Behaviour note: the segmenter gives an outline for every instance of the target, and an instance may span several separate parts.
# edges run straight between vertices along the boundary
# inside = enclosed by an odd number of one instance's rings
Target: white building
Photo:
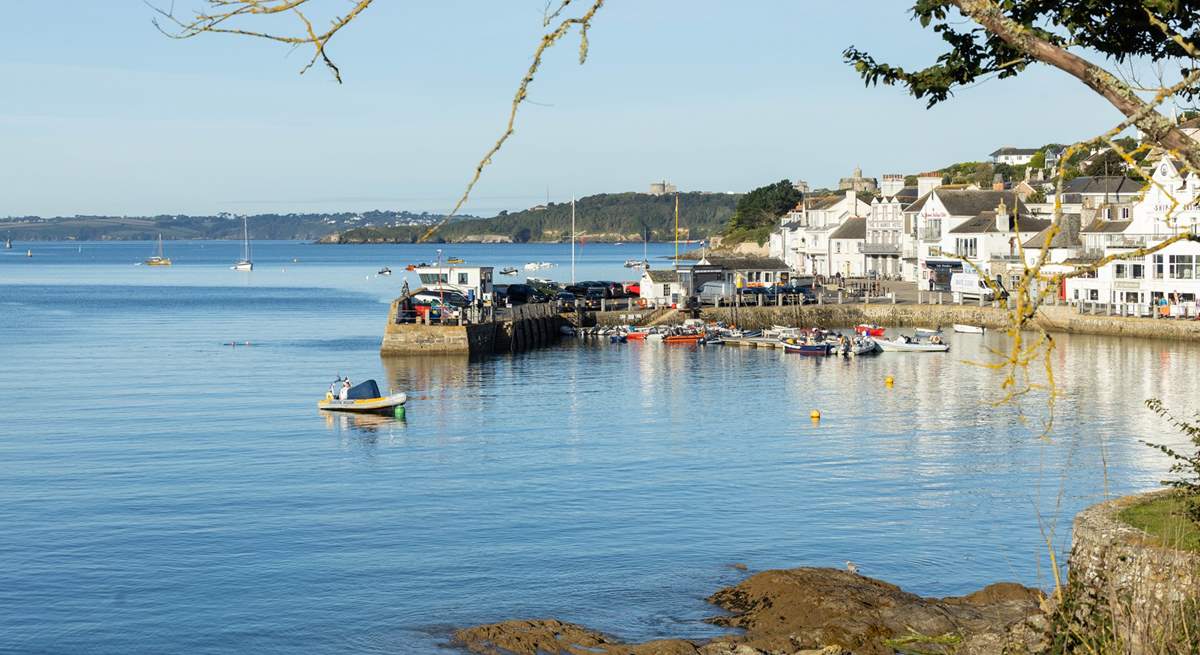
[[[990,156],[994,164],[1023,165],[1028,164],[1038,151],[1037,149],[1019,148],[1009,146],[1005,146],[991,153]]]
[[[916,278],[922,289],[948,289],[951,274],[964,270],[960,254],[989,271],[991,257],[1003,255],[1008,261],[1011,243],[1034,236],[1048,225],[1048,220],[1033,218],[1013,191],[978,190],[938,187],[923,196],[905,210],[912,215],[917,233],[916,252]],[[996,213],[1003,213],[1007,222],[1015,206],[1020,228],[1014,231],[1010,223],[1000,223]],[[951,232],[969,223],[971,232]]]
[[[845,277],[863,277],[865,273],[865,257],[863,253],[863,246],[866,236],[867,217],[851,217],[845,221],[830,234],[828,241],[828,259],[830,266],[829,276],[839,274]]]
[[[871,205],[859,199],[854,191],[848,189],[844,194],[815,197],[806,197],[791,211],[781,218],[780,229],[770,238],[770,256],[780,258],[794,273],[808,275],[830,275],[837,271],[831,269],[829,236],[850,217],[866,217],[871,209]]]
[[[1193,173],[1183,173],[1180,164],[1164,157],[1155,167],[1152,174],[1154,184],[1147,188],[1143,197],[1131,205],[1102,206],[1096,218],[1080,230],[1083,249],[1081,265],[1109,255],[1131,252],[1136,249],[1155,245],[1185,230],[1194,232],[1200,228],[1200,177]],[[1068,300],[1087,300],[1105,303],[1129,303],[1146,312],[1150,306],[1166,300],[1168,312],[1196,314],[1195,303],[1200,291],[1200,244],[1188,240],[1173,244],[1156,253],[1130,260],[1110,262],[1096,271],[1095,277],[1073,278],[1067,281],[1066,292]]]
[[[655,270],[645,269],[642,274],[639,285],[639,297],[649,305],[668,306],[682,302],[686,295],[680,283],[680,276],[676,270]]]
[[[447,264],[440,266],[417,267],[413,269],[420,281],[421,285],[427,289],[434,290],[457,291],[465,296],[486,299],[491,299],[493,280],[493,267],[472,267]]]
[[[901,187],[890,194],[872,199],[871,210],[866,221],[863,248],[865,272],[891,277],[903,275],[905,259],[915,262],[915,242],[907,237],[911,232],[911,225],[907,224],[904,209],[917,199],[917,187]]]
[[[981,272],[989,279],[999,279],[1006,288],[1014,287],[1026,268],[1026,259],[1023,252],[1023,245],[1050,227],[1050,220],[1035,217],[1024,211],[1013,212],[1001,198],[995,209],[982,211],[973,218],[949,230],[944,237],[941,245],[943,255],[951,254],[969,261],[971,265],[964,265],[963,270],[970,272]]]

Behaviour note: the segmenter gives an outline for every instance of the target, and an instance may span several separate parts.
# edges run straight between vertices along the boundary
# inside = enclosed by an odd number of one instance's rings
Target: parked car
[[[628,296],[624,283],[612,281],[600,283],[606,288],[607,298],[623,298]]]
[[[563,287],[565,291],[572,293],[580,297],[586,295],[587,289],[593,287],[603,286],[602,283],[594,281],[581,281]]]
[[[434,302],[441,303],[454,307],[465,307],[470,304],[466,296],[456,291],[441,291],[429,289],[424,289],[412,295],[411,298],[414,304],[429,305]]]
[[[527,284],[509,284],[503,291],[502,295],[498,294],[498,301],[503,302],[507,302],[514,305],[532,303],[539,303],[546,302],[546,297],[541,294],[531,286]],[[493,287],[494,291],[497,287]]]
[[[625,290],[627,294],[631,297],[635,297],[640,296],[640,282],[635,281],[633,282],[629,282],[625,284]]]
[[[586,289],[584,297],[584,307],[587,309],[600,309],[603,303],[602,302],[607,296],[607,287],[594,286]]]
[[[574,311],[576,307],[577,298],[575,294],[565,291],[561,291],[556,294],[554,299],[558,304],[560,311]]]

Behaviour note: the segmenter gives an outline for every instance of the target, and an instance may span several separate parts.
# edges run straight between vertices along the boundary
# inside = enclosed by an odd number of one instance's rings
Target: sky
[[[277,44],[221,34],[173,41],[152,26],[153,11],[140,0],[5,0],[0,30],[5,46],[0,67],[0,216],[130,215],[401,210],[446,212],[453,206],[479,160],[504,128],[511,99],[541,34],[544,0],[379,0],[331,42],[329,51],[344,73],[341,86],[320,66],[299,75],[309,53]],[[548,53],[507,145],[493,160],[463,212],[480,216],[602,192],[645,191],[651,181],[664,179],[687,191],[743,191],[785,178],[829,187],[859,164],[867,176],[916,173],[959,161],[982,160],[1000,145],[1031,147],[1091,137],[1119,121],[1119,115],[1084,86],[1055,70],[1036,66],[1017,79],[979,83],[931,110],[898,88],[866,87],[840,55],[853,44],[890,63],[916,67],[933,62],[941,40],[911,20],[906,1],[818,2],[814,1],[610,0],[593,21],[587,64],[578,65],[578,35],[571,35]],[[285,19],[258,27],[290,33],[297,25]],[[177,12],[200,7],[202,0],[173,0]],[[346,0],[312,0],[329,11],[347,6]]]

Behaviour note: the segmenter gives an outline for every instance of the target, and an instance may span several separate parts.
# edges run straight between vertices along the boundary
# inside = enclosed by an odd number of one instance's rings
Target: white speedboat
[[[885,352],[945,352],[949,350],[949,345],[944,343],[938,343],[916,340],[905,337],[900,337],[894,340],[879,340],[876,342],[881,350]]]
[[[985,334],[985,327],[969,325],[962,324],[954,324],[953,327],[955,333]]]
[[[514,267],[506,267],[500,270],[500,275],[513,276],[518,275],[518,269]]]

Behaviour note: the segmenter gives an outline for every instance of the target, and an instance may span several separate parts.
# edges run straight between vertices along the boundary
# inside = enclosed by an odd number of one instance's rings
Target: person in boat
[[[340,390],[338,396],[339,400],[345,400],[348,398],[348,394],[351,387],[352,386],[349,378],[344,379]]]
[[[907,344],[913,343],[912,342],[911,338],[907,335],[902,335],[903,342]]]
[[[935,344],[941,344],[942,340],[940,336],[935,334],[936,335],[931,336],[930,341],[930,343]]]

